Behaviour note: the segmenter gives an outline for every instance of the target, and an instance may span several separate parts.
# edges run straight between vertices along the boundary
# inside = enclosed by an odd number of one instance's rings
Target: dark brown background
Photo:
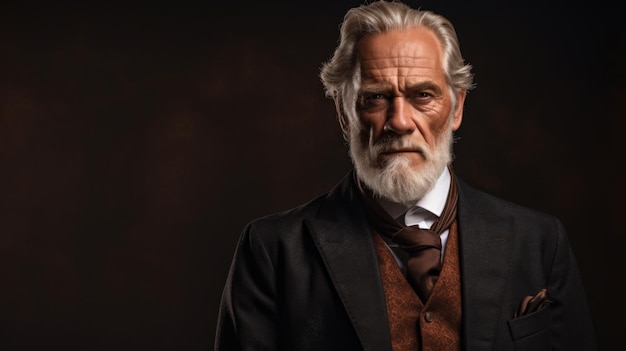
[[[342,14],[358,1],[242,3],[219,6],[217,2],[142,2],[126,5],[113,3],[16,5],[6,3],[0,7],[0,343],[3,351],[61,347],[65,350],[209,350],[213,341],[219,298],[237,238],[245,222],[263,214],[287,209],[324,192],[349,170],[350,164],[329,99],[325,99],[317,75],[320,64],[331,56]],[[602,347],[621,342],[621,326],[612,319],[625,313],[622,292],[615,287],[623,276],[624,212],[623,128],[626,109],[625,32],[621,12],[597,1],[586,7],[571,2],[511,3],[482,1],[477,3],[423,1],[421,6],[445,13],[457,26],[466,60],[475,67],[477,87],[467,98],[464,122],[456,148],[456,171],[472,184],[506,198],[558,215],[565,223],[580,264]]]

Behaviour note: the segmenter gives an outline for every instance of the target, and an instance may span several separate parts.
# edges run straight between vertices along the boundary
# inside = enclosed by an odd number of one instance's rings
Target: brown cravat
[[[421,300],[425,303],[441,271],[441,254],[442,246],[440,234],[450,227],[455,220],[458,195],[455,179],[450,166],[451,182],[447,200],[441,216],[433,224],[430,229],[422,229],[417,226],[405,226],[394,219],[381,207],[367,188],[360,186],[361,192],[366,205],[366,211],[371,224],[379,233],[388,237],[409,254],[407,265],[407,279]],[[356,180],[359,185],[360,181]]]

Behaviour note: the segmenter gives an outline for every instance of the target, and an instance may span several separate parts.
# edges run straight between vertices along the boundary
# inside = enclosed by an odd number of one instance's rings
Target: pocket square
[[[542,309],[552,302],[548,298],[548,294],[547,289],[543,288],[544,289],[539,290],[536,295],[532,296],[528,296],[524,297],[517,310],[514,315],[514,318],[520,317],[528,314]]]

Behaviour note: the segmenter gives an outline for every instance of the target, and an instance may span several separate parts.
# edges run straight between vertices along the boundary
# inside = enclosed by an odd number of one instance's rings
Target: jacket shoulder
[[[251,220],[246,226],[246,228],[262,232],[269,231],[278,233],[285,232],[289,232],[299,228],[306,219],[316,218],[328,194],[323,194],[307,202],[284,211],[268,214]]]
[[[249,222],[246,226],[247,230],[276,233],[272,235],[286,235],[283,233],[292,233],[301,229],[305,221],[314,220],[319,220],[342,221],[348,218],[358,218],[361,205],[355,190],[354,186],[352,173],[349,173],[328,192],[318,196],[307,202],[287,210],[266,215],[255,219]]]
[[[469,184],[463,180],[457,177],[459,188],[459,205],[461,211],[467,210],[471,207],[471,212],[477,215],[493,216],[497,214],[519,218],[529,222],[540,222],[547,221],[552,223],[557,222],[560,224],[560,220],[555,216],[547,212],[511,201],[500,197],[477,188]]]

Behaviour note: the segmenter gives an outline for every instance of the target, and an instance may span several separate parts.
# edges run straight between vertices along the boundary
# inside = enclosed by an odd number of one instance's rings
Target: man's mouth
[[[421,153],[421,150],[413,148],[399,148],[397,149],[392,149],[381,152],[381,155],[389,155],[405,153]]]

